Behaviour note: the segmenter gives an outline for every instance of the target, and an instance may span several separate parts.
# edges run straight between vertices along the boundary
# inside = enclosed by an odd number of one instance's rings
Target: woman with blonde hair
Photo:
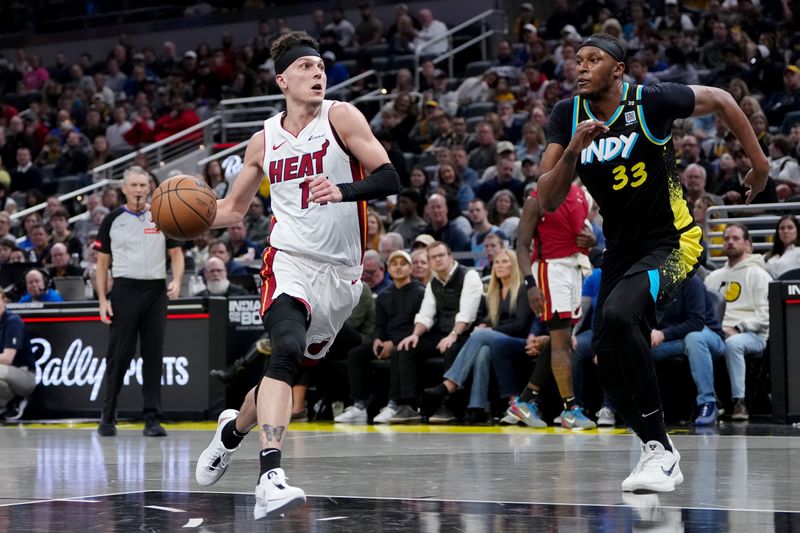
[[[384,227],[379,215],[376,211],[369,209],[367,216],[367,234],[366,245],[367,249],[371,249],[379,252],[379,245],[380,239],[385,233]]]
[[[497,253],[493,263],[492,273],[486,297],[487,316],[472,333],[445,374],[443,382],[435,387],[425,389],[426,396],[435,402],[441,403],[444,398],[464,387],[471,372],[472,384],[466,419],[466,423],[471,424],[485,423],[490,420],[488,392],[491,373],[490,347],[494,342],[513,340],[524,342],[533,319],[532,311],[527,303],[527,295],[514,252],[508,249],[503,249]]]

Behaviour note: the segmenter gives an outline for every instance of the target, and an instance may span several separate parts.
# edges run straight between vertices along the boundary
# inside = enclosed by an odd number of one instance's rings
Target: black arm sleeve
[[[382,199],[389,195],[396,194],[400,189],[400,181],[399,176],[394,166],[389,162],[377,168],[373,173],[362,180],[356,182],[339,184],[337,185],[342,193],[342,201],[360,201],[376,199]]]

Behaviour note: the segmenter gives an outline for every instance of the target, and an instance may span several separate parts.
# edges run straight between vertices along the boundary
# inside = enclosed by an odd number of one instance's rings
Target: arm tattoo
[[[272,426],[268,424],[264,424],[262,427],[263,432],[265,433],[266,441],[268,442],[273,441],[280,442],[286,430],[286,426]]]

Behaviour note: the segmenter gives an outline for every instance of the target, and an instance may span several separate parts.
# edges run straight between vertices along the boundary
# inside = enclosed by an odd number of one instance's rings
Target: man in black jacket
[[[433,275],[426,288],[424,297],[414,321],[414,331],[397,344],[399,386],[401,402],[397,414],[390,418],[389,423],[409,423],[422,421],[416,408],[417,400],[421,392],[418,387],[417,373],[418,365],[423,359],[441,354],[444,359],[444,370],[449,369],[467,338],[477,317],[483,289],[479,273],[456,262],[449,247],[441,241],[436,241],[427,247],[429,262]],[[447,423],[456,419],[448,407],[443,406],[428,420],[433,423]]]
[[[421,305],[426,288],[411,276],[412,261],[410,256],[406,251],[398,250],[389,255],[389,271],[393,284],[379,294],[376,300],[375,337],[371,345],[358,346],[348,353],[348,370],[351,392],[354,403],[334,420],[339,423],[367,424],[367,399],[369,394],[366,383],[369,362],[374,358],[382,360],[389,359],[391,364],[390,379],[389,402],[374,419],[373,423],[385,423],[397,413],[397,407],[400,400],[399,381],[399,360],[395,348],[399,343],[413,331],[415,316]]]

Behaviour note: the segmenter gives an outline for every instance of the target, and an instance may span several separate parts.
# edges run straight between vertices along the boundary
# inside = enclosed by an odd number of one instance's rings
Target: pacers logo
[[[736,301],[739,297],[741,293],[741,286],[737,281],[727,283],[724,287],[724,297],[726,302],[732,302]]]

